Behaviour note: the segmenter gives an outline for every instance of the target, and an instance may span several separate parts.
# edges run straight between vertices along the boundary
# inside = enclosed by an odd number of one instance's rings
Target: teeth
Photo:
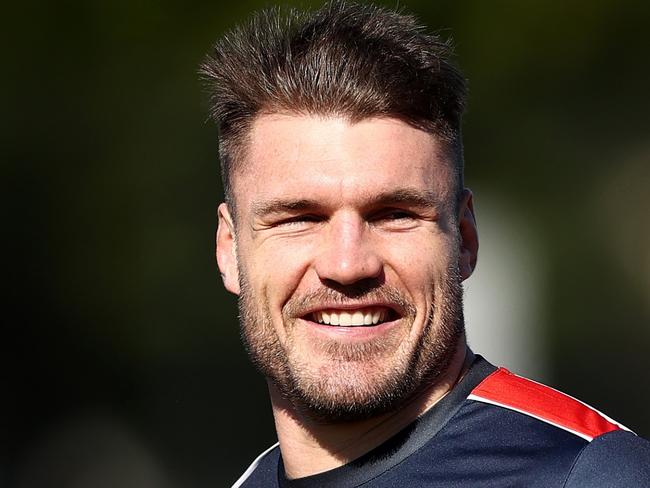
[[[378,310],[374,312],[372,318],[372,322],[373,324],[377,324],[379,322],[381,314],[381,311]]]
[[[352,326],[375,325],[386,320],[388,316],[388,311],[384,308],[372,308],[363,310],[349,311],[339,311],[331,310],[314,312],[313,319],[319,323],[329,325]]]
[[[364,325],[364,316],[363,312],[359,311],[356,311],[352,316],[352,325]]]
[[[339,325],[343,326],[347,326],[352,325],[352,315],[346,312],[344,312],[339,314]]]

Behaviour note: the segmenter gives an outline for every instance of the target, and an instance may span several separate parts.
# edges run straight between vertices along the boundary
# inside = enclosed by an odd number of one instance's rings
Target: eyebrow
[[[440,208],[442,203],[438,194],[432,190],[422,190],[410,188],[398,188],[398,189],[386,191],[372,197],[362,206],[367,207],[373,207],[391,205],[402,205],[420,208],[431,208],[436,209]],[[259,217],[276,214],[301,212],[302,211],[315,211],[324,207],[323,203],[317,200],[311,199],[296,199],[274,198],[267,200],[253,203],[253,214]]]
[[[274,214],[289,213],[315,209],[323,206],[317,200],[303,199],[294,200],[279,198],[275,198],[269,200],[253,203],[253,214],[259,217]]]
[[[372,198],[370,204],[371,206],[384,205],[407,205],[422,208],[439,208],[442,203],[438,194],[432,190],[422,190],[410,188],[400,188],[382,193]]]

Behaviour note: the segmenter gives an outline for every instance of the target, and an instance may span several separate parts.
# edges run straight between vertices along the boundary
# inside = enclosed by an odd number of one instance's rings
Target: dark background
[[[215,2],[127,1],[105,2],[16,2],[3,14],[0,85],[4,262],[3,395],[0,417],[0,487],[192,487],[229,486],[256,454],[276,440],[263,380],[250,368],[239,342],[234,299],[223,291],[212,253],[216,206],[221,198],[214,125],[206,122],[206,104],[196,73],[199,62],[220,33],[265,3],[246,0],[224,7]],[[471,92],[465,130],[468,185],[487,189],[518,210],[535,229],[545,253],[544,330],[549,383],[598,407],[646,437],[650,435],[650,373],[650,233],[648,229],[650,168],[650,70],[648,61],[650,2],[621,0],[496,2],[472,1],[400,1],[400,5],[455,39],[459,61],[470,81]]]

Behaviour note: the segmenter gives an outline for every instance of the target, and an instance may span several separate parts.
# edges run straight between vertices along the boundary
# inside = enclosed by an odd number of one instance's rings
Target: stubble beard
[[[288,339],[282,345],[271,321],[269,304],[261,297],[255,297],[245,276],[240,273],[239,309],[242,339],[251,360],[258,370],[272,382],[279,392],[298,412],[317,422],[327,423],[363,420],[395,410],[435,383],[449,367],[464,330],[461,280],[457,269],[450,269],[435,288],[422,333],[414,345],[406,339],[416,315],[415,306],[397,289],[384,284],[357,285],[340,290],[325,288],[307,296],[289,299],[283,310],[283,320]],[[382,300],[391,303],[399,303],[405,312],[401,318],[402,324],[380,340],[354,344],[329,341],[311,345],[323,356],[331,359],[326,367],[311,368],[309,362],[292,353],[294,345],[290,331],[294,324],[297,311],[324,299],[344,302],[353,297]]]

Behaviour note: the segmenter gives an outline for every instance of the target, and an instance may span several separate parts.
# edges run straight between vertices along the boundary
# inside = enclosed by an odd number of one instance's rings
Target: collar
[[[422,447],[443,428],[458,410],[471,392],[480,382],[497,369],[480,355],[474,355],[468,350],[468,360],[471,364],[465,373],[448,394],[408,426],[382,444],[355,460],[343,466],[321,473],[306,477],[290,480],[286,476],[281,456],[278,463],[278,480],[281,488],[354,488],[378,476],[401,462]]]

